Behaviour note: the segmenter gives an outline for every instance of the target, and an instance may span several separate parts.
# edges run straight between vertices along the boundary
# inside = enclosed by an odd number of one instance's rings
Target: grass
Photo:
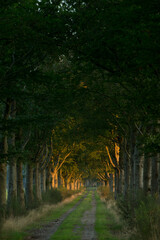
[[[82,195],[77,196],[77,195],[71,197],[64,200],[64,201],[57,204],[48,205],[44,205],[42,208],[31,210],[28,215],[21,217],[14,218],[16,217],[14,217],[7,220],[4,225],[3,228],[2,232],[0,234],[0,240],[23,240],[26,235],[25,231],[36,228],[40,228],[42,224],[47,223],[58,218],[62,215],[78,202],[82,196]]]
[[[92,190],[88,195],[86,199],[69,215],[61,225],[56,232],[50,239],[51,240],[71,240],[77,240],[81,239],[82,232],[84,227],[81,221],[81,219],[83,216],[84,212],[90,208],[91,207],[92,195]]]
[[[97,233],[98,237],[99,240],[123,240],[125,239],[121,237],[119,233],[121,232],[122,228],[122,224],[119,223],[118,220],[115,215],[114,212],[111,211],[114,209],[107,208],[106,203],[101,201],[101,200],[98,194],[96,194],[96,200],[97,204],[96,215],[95,229]]]

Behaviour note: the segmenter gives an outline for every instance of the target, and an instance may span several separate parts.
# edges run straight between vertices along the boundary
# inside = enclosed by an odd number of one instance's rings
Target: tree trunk
[[[132,125],[130,131],[130,135],[129,142],[130,140],[129,147],[129,152],[128,150],[130,157],[130,170],[129,168],[130,176],[130,190],[129,188],[130,193],[132,196],[133,198],[135,194],[135,170],[136,172],[135,167],[136,169],[135,156],[134,152],[135,150],[135,143],[136,133],[133,126]]]
[[[23,165],[21,161],[18,161],[17,164],[17,199],[19,203],[21,208],[23,209],[25,206],[25,198],[24,194],[23,179],[22,171],[23,169]]]
[[[52,178],[51,174],[50,167],[48,167],[46,173],[46,190],[50,190],[52,187]]]
[[[6,199],[6,184],[7,172],[7,168],[6,163],[0,163],[0,214],[3,218],[5,213]]]
[[[160,155],[158,152],[157,156],[158,166],[159,166],[158,173],[158,190],[159,200],[160,198]]]
[[[110,173],[109,183],[110,189],[110,190],[113,194],[113,174]]]
[[[124,179],[125,183],[124,188],[124,196],[127,197],[130,190],[130,183],[131,167],[130,163],[129,148],[128,144],[125,139],[124,148]]]
[[[11,208],[12,208],[13,203],[17,200],[17,175],[16,170],[17,172],[16,163],[16,158],[14,157],[13,156],[11,160],[10,158],[9,169],[9,184],[8,199],[8,203]],[[15,119],[16,113],[16,101],[12,101],[11,106],[11,112],[10,117],[13,119]],[[16,146],[15,137],[16,137],[15,132],[12,132],[10,144],[13,150],[15,150],[15,144]]]
[[[152,174],[151,185],[152,187],[151,186],[152,195],[156,194],[157,192],[158,194],[158,174],[159,168],[158,155],[154,157],[152,157]]]
[[[144,175],[143,179],[144,183],[144,192],[146,195],[150,193],[151,193],[151,177],[152,171],[151,164],[152,162],[150,157],[145,157],[144,164]]]
[[[34,198],[33,195],[33,169],[32,165],[28,164],[27,163],[26,172],[27,173],[26,180],[26,205],[30,207],[32,204]]]
[[[6,190],[7,184],[6,186],[7,178],[7,166],[5,162],[4,163],[0,163],[0,214],[3,218],[5,216],[6,200]],[[8,153],[8,146],[7,139],[8,141],[7,133],[4,137],[3,142],[3,153],[6,154]],[[5,161],[7,160],[5,156],[4,162]]]
[[[62,180],[61,175],[61,171],[59,169],[58,174],[58,188],[62,186]]]
[[[9,183],[8,198],[8,205],[10,212],[11,213],[12,213],[14,206],[15,201],[17,201],[17,169],[16,160],[13,160],[13,163],[10,163],[9,168]]]
[[[134,154],[136,166],[135,167],[135,194],[143,189],[143,176],[144,160],[144,155],[140,156],[139,153],[139,151],[137,145],[135,146],[135,150]]]
[[[1,151],[4,156],[3,163],[0,163],[0,214],[3,218],[5,216],[6,198],[6,189],[7,171],[7,163],[6,165],[7,160],[8,148],[8,134],[7,130],[4,130],[4,132],[2,136],[2,147]],[[7,121],[9,117],[11,109],[11,103],[9,99],[7,99],[4,113],[4,119],[3,117],[4,122],[4,126],[2,126],[7,128]]]
[[[40,173],[39,164],[40,163],[36,162],[35,171],[35,194],[36,200],[40,201],[41,199],[41,177]]]
[[[74,190],[75,188],[74,180],[72,180],[71,185],[71,190]]]
[[[55,174],[54,183],[55,181],[55,188],[58,188],[58,170]]]
[[[45,167],[42,171],[42,192],[46,192],[46,170]],[[52,187],[54,187],[53,184]],[[54,182],[54,179],[53,180]]]
[[[122,169],[120,169],[119,178],[119,194],[122,195],[124,191],[124,170]]]
[[[66,181],[66,186],[67,190],[70,190],[70,178],[67,178]]]

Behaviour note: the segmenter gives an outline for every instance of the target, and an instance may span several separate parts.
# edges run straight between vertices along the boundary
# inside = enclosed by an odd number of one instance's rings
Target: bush
[[[43,194],[42,195],[42,201],[45,203],[51,204],[55,204],[63,200],[63,197],[61,191],[57,189],[50,189],[52,190],[48,190]]]
[[[109,187],[107,186],[100,186],[99,188],[98,186],[98,191],[100,194],[101,198],[104,198],[106,200],[113,199],[114,197],[114,193],[111,192]]]
[[[60,188],[61,193],[62,197],[63,200],[69,197],[70,197],[75,194],[81,191],[77,190],[68,190],[64,188]]]
[[[146,198],[145,201],[142,201],[139,206],[135,210],[135,220],[137,232],[139,239],[146,240],[159,240],[160,238],[160,205],[158,200],[157,199],[150,196]]]
[[[127,198],[123,197],[122,197],[117,201],[117,205],[123,217],[126,221],[130,227],[130,228],[135,229],[135,231],[131,238],[133,240],[159,240],[160,238],[160,205],[159,200],[155,197],[149,196],[145,196],[141,193],[142,194],[137,194],[136,198],[134,199],[132,194],[128,195]]]
[[[138,192],[135,198],[132,193],[127,193],[129,194],[125,197],[120,195],[117,201],[117,205],[121,215],[126,220],[129,225],[129,226],[133,227],[134,224],[135,226],[135,209],[137,209],[140,204],[145,198],[144,194],[140,191],[139,194]]]

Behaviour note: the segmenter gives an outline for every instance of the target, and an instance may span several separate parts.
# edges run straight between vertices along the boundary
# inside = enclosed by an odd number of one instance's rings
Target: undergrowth
[[[110,190],[109,186],[100,186],[99,188],[98,186],[98,191],[102,199],[109,200],[109,199],[113,199],[114,197],[114,193],[110,191]]]
[[[123,197],[122,197],[117,201],[120,212],[130,228],[134,229],[134,233],[132,235],[130,239],[133,240],[159,240],[160,238],[160,204],[159,199],[155,196],[145,196],[141,193],[139,193],[134,199],[132,194],[128,195],[127,198]]]
[[[5,216],[6,218],[1,221],[0,228],[1,226],[0,233],[0,240],[4,239],[11,240],[22,240],[24,235],[23,230],[27,226],[31,224],[33,228],[34,222],[37,222],[37,220],[42,218],[44,221],[43,216],[47,215],[50,217],[49,212],[53,211],[52,219],[54,214],[55,216],[55,209],[57,209],[58,210],[62,205],[66,204],[69,208],[72,201],[74,205],[74,203],[73,198],[74,200],[74,195],[78,193],[78,191],[67,191],[63,189],[57,190],[59,189],[53,189],[46,192],[46,195],[42,196],[43,201],[38,203],[37,204],[35,208],[30,209],[26,209],[24,210],[23,214],[15,209],[11,216]],[[59,209],[59,215],[61,212]]]

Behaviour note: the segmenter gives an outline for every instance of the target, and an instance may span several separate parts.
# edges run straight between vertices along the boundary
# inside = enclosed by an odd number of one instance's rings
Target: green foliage
[[[135,230],[131,237],[133,240],[139,238],[137,239],[143,240],[147,239],[148,240],[158,240],[160,234],[159,230],[160,218],[160,208],[159,201],[156,196],[152,197],[153,196],[147,196],[147,197],[142,194],[138,194],[134,200],[131,195],[127,197],[129,198],[122,198],[118,200],[118,205],[120,212],[125,220],[129,225],[131,228],[135,227]]]
[[[53,189],[49,190],[42,195],[42,202],[45,203],[51,204],[55,204],[62,201],[63,200],[69,197],[70,197],[75,194],[79,192],[80,191],[69,190],[62,188],[58,189]]]
[[[135,213],[135,220],[137,232],[137,237],[138,235],[139,239],[146,240],[158,240],[160,235],[160,231],[159,227],[160,223],[160,206],[159,201],[155,198],[149,196],[143,201],[141,201],[140,205],[136,208]]]
[[[60,191],[57,189],[53,189],[49,190],[43,194],[42,198],[44,203],[54,204],[59,202],[62,201],[62,196],[61,191]]]
[[[6,213],[6,218],[10,217],[11,216],[21,216],[26,214],[27,213],[27,209],[26,208],[22,208],[20,202],[16,199],[11,199],[13,200],[9,201],[7,206]],[[33,203],[30,207],[31,209],[37,207],[38,203]]]
[[[135,223],[135,210],[139,205],[142,200],[146,198],[142,192],[138,192],[140,193],[136,195],[136,197],[135,199],[131,193],[129,193],[128,192],[127,197],[122,196],[118,198],[117,203],[117,205],[119,209],[120,213],[122,216],[130,226],[133,226]]]
[[[12,232],[8,233],[4,233],[4,231],[1,235],[1,239],[4,240],[12,240],[10,239],[15,240],[22,240],[26,237],[26,233],[20,232],[13,231],[15,232],[10,231]]]

